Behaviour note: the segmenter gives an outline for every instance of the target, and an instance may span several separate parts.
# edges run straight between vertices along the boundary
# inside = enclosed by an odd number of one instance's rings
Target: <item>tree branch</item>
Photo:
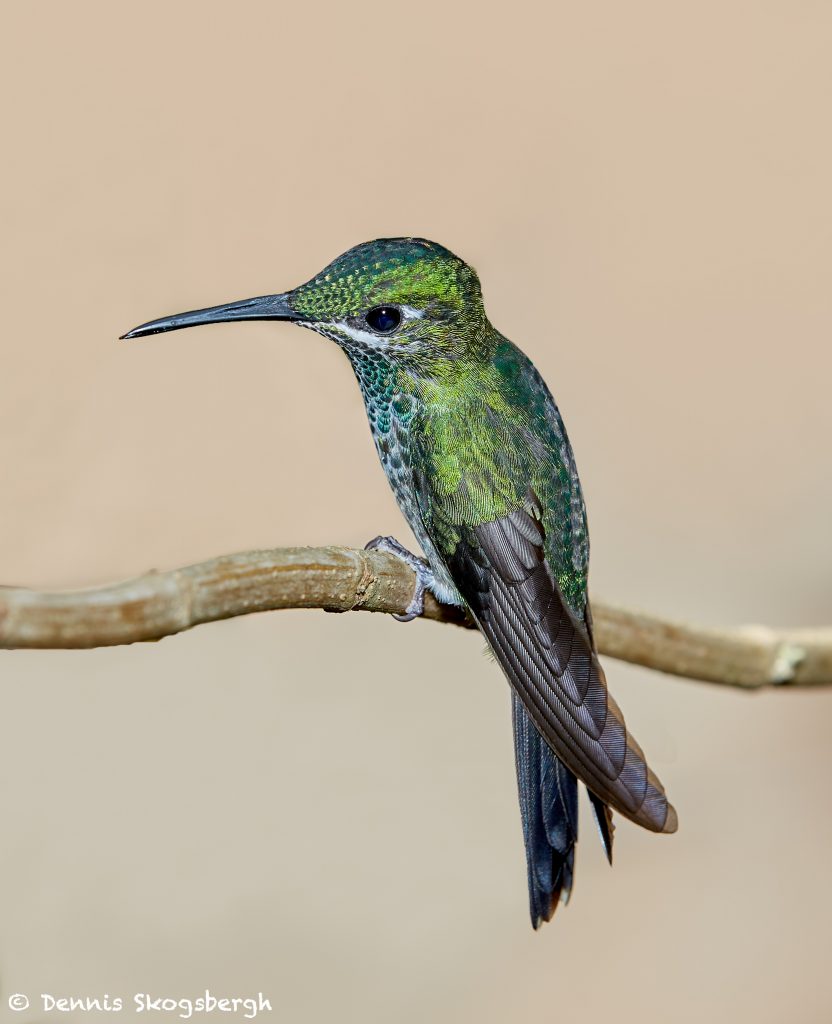
[[[74,592],[50,593],[0,586],[0,648],[90,648],[161,639],[203,623],[261,611],[291,608],[319,608],[335,612],[358,610],[403,614],[413,591],[414,574],[402,562],[384,552],[330,547],[273,549],[229,555],[173,571],[155,572],[112,586]],[[683,625],[596,601],[592,603],[597,641],[602,654],[671,674],[743,688],[758,688],[772,685],[815,686],[832,685],[832,628],[775,631],[761,626],[721,630]],[[428,594],[424,618],[466,626],[473,626],[461,610],[439,604]]]

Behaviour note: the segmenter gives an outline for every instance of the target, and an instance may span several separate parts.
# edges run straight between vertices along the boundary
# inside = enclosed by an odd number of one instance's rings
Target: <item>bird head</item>
[[[392,238],[363,243],[342,254],[308,282],[288,292],[249,299],[167,317],[145,323],[122,336],[129,339],[205,324],[243,320],[283,320],[295,322],[335,341],[348,352],[380,351],[388,358],[460,357],[471,350],[487,325],[478,277],[473,269],[447,249],[435,243],[419,238]]]

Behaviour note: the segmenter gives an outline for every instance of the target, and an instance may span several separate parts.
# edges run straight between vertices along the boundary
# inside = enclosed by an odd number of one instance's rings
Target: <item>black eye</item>
[[[367,323],[373,331],[383,334],[388,334],[395,330],[400,324],[402,319],[401,313],[396,307],[388,306],[380,306],[372,309],[366,314],[365,319]]]

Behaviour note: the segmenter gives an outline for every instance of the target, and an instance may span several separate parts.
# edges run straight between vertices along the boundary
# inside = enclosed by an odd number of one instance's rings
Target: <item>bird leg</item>
[[[416,575],[416,582],[413,596],[404,615],[392,614],[397,621],[408,622],[421,615],[424,610],[424,598],[426,590],[433,592],[436,582],[434,573],[425,559],[414,554],[392,536],[379,536],[365,544],[365,549],[373,549],[387,552],[397,557],[412,569]]]

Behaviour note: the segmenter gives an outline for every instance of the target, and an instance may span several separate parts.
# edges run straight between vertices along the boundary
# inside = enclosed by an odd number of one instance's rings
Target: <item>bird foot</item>
[[[433,590],[435,583],[435,577],[433,571],[425,560],[409,551],[406,547],[391,536],[378,536],[365,545],[365,550],[371,549],[385,551],[397,557],[412,569],[416,575],[416,582],[413,596],[404,614],[392,614],[397,621],[408,622],[421,615],[424,610],[424,599],[426,590]]]

